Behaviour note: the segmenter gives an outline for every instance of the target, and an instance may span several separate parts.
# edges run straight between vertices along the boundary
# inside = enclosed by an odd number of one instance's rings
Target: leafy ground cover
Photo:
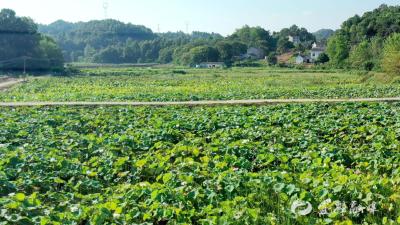
[[[120,107],[98,108],[0,108],[0,224],[279,224],[395,224],[400,221],[400,104],[382,104],[337,104],[333,105],[317,104],[258,107],[173,108],[138,108]]]
[[[259,99],[294,98],[344,98],[367,97],[394,97],[400,96],[400,82],[397,78],[389,82],[380,75],[359,75],[346,72],[331,72],[288,70],[274,70],[262,68],[236,68],[228,70],[196,70],[192,69],[180,70],[168,68],[150,69],[135,68],[131,69],[111,68],[96,70],[91,69],[83,71],[81,75],[72,77],[49,77],[32,80],[0,94],[0,101],[175,101],[208,100]]]

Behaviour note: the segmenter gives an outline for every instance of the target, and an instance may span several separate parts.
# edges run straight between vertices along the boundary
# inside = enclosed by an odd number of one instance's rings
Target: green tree
[[[173,61],[173,52],[174,52],[173,48],[164,48],[160,50],[159,57],[158,61],[161,63],[169,63]]]
[[[96,53],[96,49],[92,47],[92,46],[88,44],[88,46],[87,44],[84,50],[84,55],[85,59],[89,62],[92,62],[93,61],[93,57]]]
[[[346,36],[340,33],[336,33],[334,36],[329,39],[327,49],[327,53],[330,59],[331,64],[335,66],[340,66],[340,67],[344,66],[347,58],[348,58],[349,54],[349,43]]]
[[[268,53],[276,48],[274,40],[268,31],[260,27],[250,27],[246,25],[246,26],[236,30],[228,39],[235,41],[239,41],[247,44],[247,47],[255,47],[263,49],[266,53]]]
[[[209,62],[218,61],[219,57],[219,53],[218,50],[212,47],[206,46],[197,46],[199,47],[192,48],[187,55],[184,56],[184,60],[185,64],[190,65],[198,64],[202,62]]]
[[[40,41],[39,45],[41,53],[41,58],[38,63],[40,62],[43,63],[42,67],[43,69],[60,70],[63,68],[64,61],[63,59],[63,55],[60,49],[54,40],[49,37],[45,36],[43,36]]]
[[[388,38],[385,42],[384,46],[382,64],[382,68],[387,72],[391,74],[400,75],[400,33],[397,33]]]
[[[325,53],[321,53],[318,58],[317,61],[318,64],[323,64],[329,62],[329,60],[330,60],[328,55]]]
[[[226,63],[230,63],[233,59],[234,55],[233,50],[233,45],[227,42],[220,42],[216,44],[217,51],[218,49],[220,59]]]
[[[1,69],[12,69],[21,70],[25,68],[28,70],[46,70],[55,69],[59,70],[63,69],[63,56],[61,51],[55,42],[50,38],[40,34],[37,31],[37,26],[31,19],[24,17],[18,17],[14,11],[9,9],[4,9],[0,11],[0,61],[3,61],[0,66]]]
[[[295,47],[292,42],[289,41],[288,37],[281,37],[278,39],[277,46],[277,52],[282,53],[280,54],[285,53],[287,52]]]
[[[278,60],[275,54],[274,53],[270,53],[267,57],[267,61],[269,65],[276,65],[278,61]]]
[[[121,56],[123,55],[121,49],[115,46],[110,46],[104,49],[103,49],[93,57],[94,62],[99,63],[120,63],[121,61]]]
[[[369,41],[365,40],[358,45],[352,48],[349,58],[351,66],[357,69],[365,69],[370,70],[371,65],[373,65],[372,59],[373,57]]]

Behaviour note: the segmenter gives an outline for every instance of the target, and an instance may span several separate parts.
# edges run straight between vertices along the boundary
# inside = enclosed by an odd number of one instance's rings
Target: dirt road
[[[7,89],[13,86],[14,85],[15,85],[24,81],[23,79],[11,78],[4,78],[0,80],[0,91],[3,90]]]

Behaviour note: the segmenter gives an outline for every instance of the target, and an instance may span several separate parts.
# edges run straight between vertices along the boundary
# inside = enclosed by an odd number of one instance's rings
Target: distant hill
[[[125,23],[116,20],[109,19],[105,20],[96,20],[85,22],[72,23],[61,20],[55,22],[48,25],[39,25],[39,32],[46,34],[55,39],[63,51],[64,58],[68,61],[75,61],[84,58],[89,54],[88,50],[94,52],[113,46],[124,45],[128,40],[137,41],[154,40],[157,36],[152,31],[152,30],[144,26]]]
[[[317,41],[319,42],[329,39],[329,37],[331,37],[335,32],[334,30],[330,29],[321,29],[313,33],[314,37],[315,36]]]
[[[162,63],[170,62],[175,49],[191,42],[210,42],[223,39],[221,35],[216,33],[194,32],[191,34],[186,34],[182,32],[154,33],[151,29],[141,25],[134,25],[130,23],[124,23],[117,20],[108,19],[106,20],[95,20],[87,22],[81,22],[73,23],[61,20],[56,21],[48,25],[39,25],[39,31],[55,39],[62,50],[64,57],[67,62],[76,62],[117,63],[144,63],[161,61]]]

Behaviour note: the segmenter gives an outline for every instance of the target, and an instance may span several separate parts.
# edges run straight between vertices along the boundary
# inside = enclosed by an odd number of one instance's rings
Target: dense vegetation
[[[341,29],[337,31],[333,37],[329,40],[328,47],[328,52],[332,65],[338,67],[352,67],[358,69],[364,69],[369,70],[381,68],[382,60],[383,55],[392,54],[394,60],[400,56],[399,48],[391,48],[391,50],[384,48],[385,40],[396,33],[400,33],[400,6],[391,6],[383,5],[371,12],[367,12],[361,17],[357,15],[349,19],[343,23]],[[390,72],[398,74],[398,71],[392,70]],[[386,51],[392,51],[389,53]],[[391,66],[395,68],[397,66]]]
[[[321,43],[326,44],[327,40],[335,33],[335,31],[331,29],[321,29],[313,33],[314,37],[315,35],[316,41]]]
[[[383,97],[395,97],[400,95],[400,79],[391,79],[382,74],[369,73],[369,75],[339,71],[334,72],[308,70],[303,71],[283,69],[275,70],[260,68],[237,68],[213,71],[192,69],[180,70],[172,68],[146,69],[114,68],[107,69],[86,69],[81,74],[70,77],[47,77],[35,79],[31,78],[28,83],[21,84],[5,92],[0,92],[0,101],[143,101],[168,101],[191,100],[215,100],[248,99],[291,98],[320,98]]]
[[[24,70],[24,60],[25,62],[25,66],[27,70],[62,70],[63,66],[63,57],[59,48],[55,42],[50,38],[42,35],[37,32],[37,25],[29,18],[16,16],[14,11],[7,9],[2,9],[0,12],[0,70]]]
[[[92,21],[85,23],[70,23],[63,21],[58,21],[49,25],[40,25],[40,31],[49,35],[56,39],[63,50],[66,61],[80,61],[102,63],[146,63],[153,62],[168,63],[173,62],[184,65],[195,64],[205,61],[222,61],[230,64],[240,56],[246,53],[248,48],[253,47],[258,48],[263,50],[265,55],[273,54],[277,51],[282,52],[294,49],[303,50],[309,47],[316,38],[305,29],[294,26],[271,35],[270,32],[260,27],[253,27],[245,26],[237,30],[231,35],[225,38],[218,34],[213,33],[195,32],[189,35],[181,32],[175,33],[163,33],[155,34],[149,29],[142,26],[127,24],[114,20],[103,20],[101,21]],[[300,46],[295,46],[287,40],[289,35],[300,37],[304,44]]]
[[[182,224],[278,224],[283,225],[306,224],[393,224],[400,221],[400,181],[399,172],[400,104],[340,104],[336,105],[288,105],[269,107],[177,108],[36,108],[0,109],[0,224],[7,224]]]

